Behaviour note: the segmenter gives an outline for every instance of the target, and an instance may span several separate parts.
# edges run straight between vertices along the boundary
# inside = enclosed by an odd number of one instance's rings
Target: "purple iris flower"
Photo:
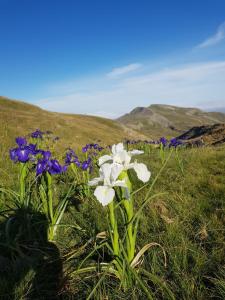
[[[161,137],[159,141],[159,144],[160,142],[163,146],[164,148],[167,144],[167,139],[165,137]]]
[[[79,162],[79,160],[77,160],[73,162],[78,166],[76,167],[79,167],[81,166],[81,162]]]
[[[62,167],[56,159],[54,159],[50,161],[49,166],[49,170],[48,170],[50,174],[60,174],[62,171]]]
[[[85,153],[87,152],[88,148],[87,144],[86,146],[82,148],[82,152]]]
[[[17,151],[17,156],[19,161],[22,162],[27,162],[29,160],[30,156],[31,153],[29,149],[26,148],[22,149],[19,148]]]
[[[95,143],[97,144],[89,143],[91,144],[87,144],[82,148],[82,152],[85,153],[89,150],[93,149],[95,150],[102,151],[103,149],[104,148],[98,145],[100,144]]]
[[[169,147],[174,147],[175,148],[183,143],[175,138],[172,138],[170,141]]]
[[[29,150],[31,150],[29,151],[33,154],[31,155],[35,155],[40,152],[37,150],[37,145],[35,144],[29,144],[29,145],[24,148],[27,148]]]
[[[10,155],[10,159],[14,161],[15,162],[19,161],[20,162],[24,163],[32,159],[32,157],[36,155],[37,154],[36,145],[32,144],[26,145],[24,141],[22,143],[22,140],[20,140],[16,142],[19,143],[20,143],[21,146],[16,148],[10,149],[9,153]]]
[[[61,173],[66,171],[68,167],[60,165],[60,163],[55,159],[50,160],[48,159],[39,159],[36,168],[36,174],[37,176],[42,174],[46,172],[50,172],[48,173],[52,175],[58,174],[62,174]]]
[[[26,138],[22,137],[17,137],[16,140],[17,145],[20,147],[27,145],[27,141]]]
[[[89,158],[83,162],[81,166],[83,171],[86,171],[89,167],[91,170],[92,164],[92,160],[89,156]]]
[[[14,148],[9,150],[10,158],[11,160],[16,161],[17,157],[17,152],[18,148]]]
[[[31,135],[32,138],[42,138],[44,133],[38,129],[35,130],[37,131],[32,132]]]
[[[49,151],[47,151],[41,150],[41,154],[42,154],[44,160],[49,160],[51,156],[51,152]]]
[[[65,164],[68,165],[72,163],[75,163],[79,168],[80,164],[78,157],[72,149],[68,149],[68,151],[66,153]]]
[[[88,169],[89,165],[90,164],[86,161],[85,160],[82,164],[82,170],[84,170],[84,171]]]
[[[37,176],[47,171],[47,161],[45,160],[38,160],[38,162],[36,166],[36,174]]]
[[[71,163],[71,156],[67,153],[66,152],[65,164],[67,164],[67,165]]]

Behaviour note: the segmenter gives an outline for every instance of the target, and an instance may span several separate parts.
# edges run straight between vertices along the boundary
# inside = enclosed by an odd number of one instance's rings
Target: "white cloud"
[[[210,62],[182,65],[171,68],[163,69],[159,71],[126,78],[119,79],[116,84],[109,84],[110,80],[106,78],[99,81],[98,85],[91,89],[87,86],[86,91],[74,92],[69,94],[65,92],[65,96],[58,96],[40,100],[37,104],[44,108],[52,111],[56,111],[72,113],[88,113],[93,115],[97,115],[114,118],[123,114],[138,106],[147,106],[153,103],[157,103],[184,106],[197,106],[202,108],[219,107],[225,106],[225,87],[224,83],[225,73],[225,61],[215,61]],[[94,81],[96,84],[96,77]]]
[[[118,117],[119,116],[115,113],[107,111],[98,111],[94,112],[90,112],[90,114],[88,111],[87,115],[93,116],[97,116],[106,118],[110,119],[114,119]]]
[[[127,74],[131,72],[135,71],[141,68],[142,66],[142,64],[138,63],[132,63],[134,64],[130,64],[122,67],[115,68],[110,72],[107,74],[107,76],[112,78],[117,77],[122,75]]]
[[[197,46],[196,48],[204,48],[208,47],[213,46],[219,43],[223,40],[225,39],[225,22],[218,27],[218,28],[215,34],[212,36],[208,38]]]

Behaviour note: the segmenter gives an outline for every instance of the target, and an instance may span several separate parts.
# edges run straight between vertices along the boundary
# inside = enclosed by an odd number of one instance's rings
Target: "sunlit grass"
[[[224,217],[225,173],[225,147],[216,148],[178,149],[178,155],[182,163],[183,173],[175,152],[160,175],[152,192],[161,195],[151,200],[143,211],[140,221],[140,227],[137,240],[138,251],[147,243],[157,243],[162,246],[166,254],[166,265],[162,250],[158,247],[151,247],[143,256],[142,267],[148,272],[143,274],[142,278],[152,299],[225,299],[224,259],[225,239],[224,229],[225,221]],[[54,192],[58,199],[63,199],[69,187],[73,186],[74,193],[70,199],[62,221],[62,225],[58,229],[56,239],[54,244],[48,242],[45,236],[38,236],[38,230],[42,216],[37,216],[35,209],[28,213],[30,223],[26,222],[23,216],[16,214],[12,211],[7,212],[1,217],[0,246],[0,263],[2,267],[2,259],[7,259],[6,269],[0,269],[1,282],[0,287],[0,296],[4,299],[23,299],[29,296],[36,300],[42,289],[44,297],[51,297],[49,293],[57,291],[62,299],[87,299],[91,293],[93,299],[146,299],[146,294],[138,281],[135,286],[124,291],[119,282],[115,277],[100,269],[100,262],[110,262],[112,257],[103,247],[91,255],[85,263],[86,267],[93,265],[97,266],[93,272],[85,274],[79,274],[75,272],[83,260],[101,243],[101,239],[95,236],[107,229],[107,210],[102,207],[95,198],[78,192],[72,170],[65,175],[61,175],[54,178],[55,187]],[[18,191],[19,185],[17,181],[18,167],[9,161],[8,155],[3,147],[1,151],[1,188],[6,187]],[[151,148],[148,154],[141,155],[139,159],[147,164],[152,173],[150,184],[154,180],[162,166],[159,149]],[[1,192],[0,211],[10,208],[14,209],[13,197]],[[135,195],[134,200],[135,209],[139,209],[146,194],[148,186]],[[140,188],[141,184],[131,171],[131,176],[134,183],[134,190]],[[18,221],[21,226],[15,226],[14,220],[7,223],[8,215],[25,223]],[[7,247],[5,237],[8,229],[9,234]],[[169,156],[169,151],[165,151],[165,158]],[[118,229],[122,230],[122,222]],[[49,290],[44,282],[48,282]],[[58,284],[56,290],[54,282]],[[43,276],[42,282],[39,276]],[[43,267],[39,266],[42,261]]]

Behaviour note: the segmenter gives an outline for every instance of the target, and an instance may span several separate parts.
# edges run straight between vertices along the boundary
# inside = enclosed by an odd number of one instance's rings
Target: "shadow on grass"
[[[63,276],[62,275],[62,263],[59,251],[56,245],[47,239],[48,223],[45,215],[39,212],[29,208],[20,208],[1,218],[0,229],[0,299],[59,299],[59,294],[62,287]]]

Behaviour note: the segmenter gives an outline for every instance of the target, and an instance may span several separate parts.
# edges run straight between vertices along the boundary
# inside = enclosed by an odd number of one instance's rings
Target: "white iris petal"
[[[144,151],[138,150],[131,150],[133,151],[128,151],[129,154],[133,156],[134,155],[139,155],[144,153]]]
[[[112,164],[111,175],[111,180],[114,181],[116,180],[122,171],[123,170],[123,166],[120,164]]]
[[[95,178],[89,181],[88,184],[89,186],[93,186],[97,185],[100,181],[103,181],[103,178],[99,177],[97,178]]]
[[[102,174],[103,178],[109,180],[110,178],[112,166],[112,164],[106,163],[102,165],[100,169],[100,173]]]
[[[141,181],[145,183],[145,182],[149,181],[151,174],[149,170],[148,172],[147,166],[145,164],[141,163],[139,163],[135,162],[135,163],[130,164],[129,168],[133,168],[135,171],[137,175],[137,176]]]
[[[120,144],[114,145],[112,147],[112,154],[115,154],[124,150],[124,148],[123,143],[118,143]]]
[[[108,186],[98,186],[95,190],[94,194],[100,203],[104,206],[108,205],[113,199],[115,195],[115,193],[114,189]]]
[[[110,160],[112,160],[112,156],[109,155],[105,155],[99,158],[99,164],[100,166],[106,162]]]

